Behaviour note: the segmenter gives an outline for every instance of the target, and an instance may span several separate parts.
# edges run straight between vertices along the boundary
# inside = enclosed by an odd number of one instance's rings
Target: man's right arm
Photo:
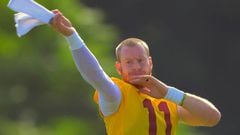
[[[69,20],[64,17],[59,11],[53,11],[56,15],[53,19],[51,24],[53,28],[57,30],[57,31],[65,36],[70,46],[74,60],[75,63],[83,78],[91,85],[96,89],[98,90],[99,96],[99,105],[102,112],[105,116],[107,116],[117,111],[121,100],[121,93],[117,86],[113,82],[107,74],[105,73],[95,57],[87,47],[81,38],[76,31],[72,26]]]

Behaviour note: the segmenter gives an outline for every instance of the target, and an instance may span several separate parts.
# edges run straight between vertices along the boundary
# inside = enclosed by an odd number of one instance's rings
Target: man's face
[[[125,46],[120,50],[120,54],[119,56],[120,60],[116,62],[116,67],[118,72],[122,77],[123,80],[128,82],[131,77],[138,75],[151,75],[152,73],[152,60],[150,56],[149,57],[144,47],[140,46]]]

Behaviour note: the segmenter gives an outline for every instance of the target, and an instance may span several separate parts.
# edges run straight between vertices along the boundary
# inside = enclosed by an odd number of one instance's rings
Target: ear
[[[115,64],[116,69],[119,75],[121,75],[122,71],[121,65],[119,61],[116,61]]]
[[[151,72],[152,72],[153,66],[152,58],[153,57],[149,56],[149,63],[151,68]]]

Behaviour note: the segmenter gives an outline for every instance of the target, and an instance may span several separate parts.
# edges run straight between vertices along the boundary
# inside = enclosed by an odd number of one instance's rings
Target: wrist
[[[63,35],[67,37],[68,37],[74,34],[76,31],[74,28],[75,27],[69,27],[71,28],[67,28],[67,30],[63,32]]]
[[[73,28],[73,31],[71,35],[69,36],[65,36],[66,40],[67,40],[70,46],[70,48],[71,50],[75,50],[80,48],[86,44],[84,42],[78,34],[76,30]]]
[[[182,105],[185,99],[186,95],[184,92],[174,87],[169,87],[167,91],[167,93],[164,98],[173,102],[179,105]]]

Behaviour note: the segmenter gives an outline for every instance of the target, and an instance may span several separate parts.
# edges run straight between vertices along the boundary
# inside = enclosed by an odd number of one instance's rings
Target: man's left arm
[[[141,75],[130,78],[130,83],[137,86],[142,86],[139,88],[140,92],[150,95],[151,97],[158,98],[158,99],[163,98],[175,103],[178,104],[178,113],[181,121],[189,125],[198,126],[213,126],[217,124],[220,120],[221,116],[221,114],[217,108],[209,101],[205,99],[195,95],[189,93],[185,93],[185,92],[174,87],[171,87],[165,84],[161,81],[153,76],[149,75]]]
[[[182,105],[183,106],[178,106],[178,111],[181,121],[189,125],[198,126],[214,126],[219,122],[221,118],[221,114],[217,108],[209,101],[208,100],[195,95],[189,93],[185,93],[185,99]]]

